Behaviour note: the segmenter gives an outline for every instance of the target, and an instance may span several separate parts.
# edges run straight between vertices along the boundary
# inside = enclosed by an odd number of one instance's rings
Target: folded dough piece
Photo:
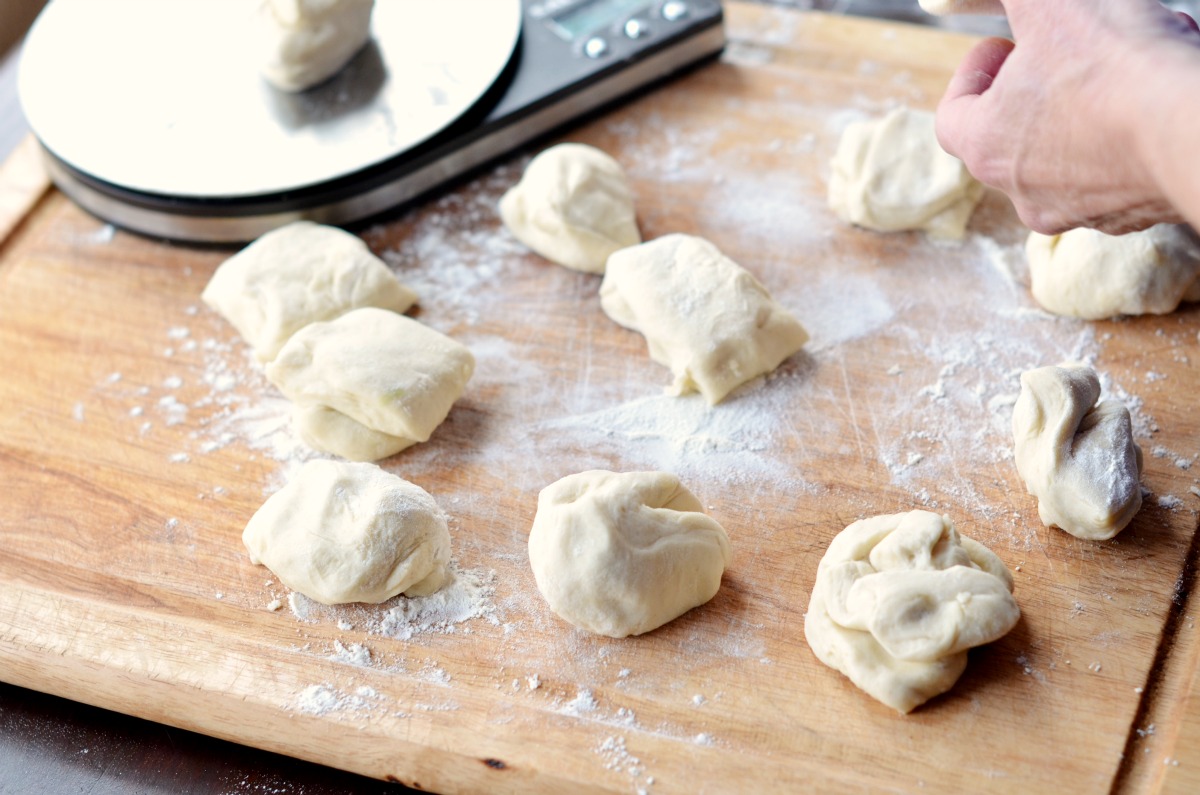
[[[901,107],[894,110],[881,119],[851,123],[844,131],[832,162],[827,202],[839,218],[846,222],[878,231],[926,230],[932,237],[961,240],[971,215],[983,192],[983,185],[973,178],[961,161],[945,152],[937,141],[933,113]]]
[[[359,51],[370,37],[370,23],[374,0],[259,0],[259,45],[262,50],[262,75],[279,89],[290,92],[302,91],[333,76]]]
[[[584,144],[568,143],[551,147],[533,158],[518,184],[505,193],[499,205],[501,217],[507,228],[522,242],[547,259],[574,270],[603,274],[608,256],[615,250],[641,243],[633,205],[633,198],[624,171],[616,160],[598,149]]]
[[[675,378],[671,389],[676,395],[699,390],[711,405],[719,402],[735,388],[772,370],[802,347],[809,337],[803,327],[780,305],[754,277],[702,238],[674,233],[634,247],[619,250],[610,257],[600,290],[601,306],[612,320],[645,336],[652,359],[670,368]]]
[[[1076,537],[1089,540],[1110,539],[1127,526],[1142,505],[1140,479],[1143,463],[1141,450],[1134,440],[1129,411],[1118,400],[1097,401],[1101,391],[1095,371],[1083,365],[1067,365],[1038,368],[1021,374],[1021,391],[1013,411],[1014,452],[1017,469],[1030,493],[1037,497],[1039,516],[1046,526],[1056,526]]]
[[[671,474],[660,472],[616,473],[598,470],[569,475],[541,491],[528,545],[531,566],[539,589],[554,613],[578,627],[602,635],[619,638],[651,631],[714,597],[731,556],[727,534],[717,522],[703,513],[702,504]]]
[[[427,441],[462,393],[474,369],[474,357],[465,346],[410,318],[378,308],[362,308],[347,313],[332,321],[310,324],[295,334],[266,369],[267,377],[296,405],[307,440],[318,448],[348,458],[395,452],[414,443]],[[394,449],[388,442],[366,432],[396,437]]]
[[[253,564],[264,564],[288,587],[326,605],[354,602],[380,603],[401,593],[419,597],[438,591],[447,579],[450,554],[450,537],[446,518],[432,497],[421,488],[371,464],[312,460],[282,489],[271,496],[249,521],[242,536]]]
[[[1040,305],[1054,314],[1087,319],[1099,319],[1122,315],[1165,314],[1172,312],[1184,301],[1200,301],[1200,244],[1194,231],[1185,226],[1160,224],[1143,231],[1116,236],[1081,227],[1058,235],[1049,236],[1031,232],[1025,244],[1030,269],[1032,293]]]
[[[1012,595],[1013,579],[1002,561],[983,545],[957,533],[949,517],[918,510],[907,513],[878,516],[852,523],[833,539],[821,561],[805,618],[805,637],[819,660],[846,675],[855,685],[883,703],[905,713],[952,687],[966,667],[967,649],[997,640],[1013,628],[1021,613]]]
[[[220,265],[202,293],[202,300],[229,321],[252,347],[258,361],[271,361],[295,331],[313,322],[329,320],[357,307],[372,306],[403,313],[416,302],[416,294],[397,280],[388,267],[358,237],[337,228],[300,220],[267,233]]]
[[[398,453],[415,443],[413,439],[377,431],[328,406],[319,405],[297,406],[293,409],[293,421],[303,440],[314,449],[334,453],[352,461],[377,461]]]

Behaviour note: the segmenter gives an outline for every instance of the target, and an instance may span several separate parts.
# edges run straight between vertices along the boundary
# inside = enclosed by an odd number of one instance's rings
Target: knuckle
[[[1018,215],[1023,223],[1033,231],[1047,235],[1053,235],[1060,234],[1073,226],[1066,222],[1061,213],[1043,206],[1021,201],[1015,201]]]

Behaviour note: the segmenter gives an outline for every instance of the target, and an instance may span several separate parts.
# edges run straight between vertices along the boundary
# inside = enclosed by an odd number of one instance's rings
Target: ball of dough
[[[202,300],[229,321],[253,348],[258,361],[271,361],[295,331],[313,322],[329,320],[357,307],[372,306],[399,312],[407,310],[417,300],[414,292],[398,281],[385,264],[375,256],[359,238],[338,228],[301,221],[271,231],[220,265],[202,293]]]
[[[370,23],[374,0],[259,0],[259,45],[262,50],[262,75],[275,86],[287,92],[298,92],[320,83],[334,75],[360,50],[370,37]]]
[[[901,107],[894,110],[881,119],[852,123],[845,129],[831,164],[832,171],[828,188],[828,204],[842,221],[878,231],[926,230],[933,238],[962,239],[969,219],[983,192],[982,184],[974,179],[961,161],[945,152],[936,139],[933,113]]]
[[[446,518],[431,496],[419,487],[370,464],[315,460],[307,462],[293,479],[264,503],[247,524],[242,537],[253,563],[266,565],[286,586],[326,605],[353,602],[380,603],[402,593],[411,596],[429,595],[441,588],[446,579],[451,546]]]
[[[660,472],[615,473],[604,471],[588,471],[563,478],[542,490],[529,539],[529,557],[539,590],[555,613],[580,629],[617,638],[649,632],[713,598],[719,588],[721,576],[732,559],[727,535],[721,525],[703,513],[701,504],[673,475]]]
[[[805,618],[805,637],[819,660],[847,676],[856,686],[903,714],[951,688],[966,667],[968,649],[1000,638],[1015,626],[1021,613],[1012,595],[1013,579],[1002,561],[983,545],[957,533],[949,517],[919,510],[907,513],[879,516],[854,522],[833,539],[821,561]]]
[[[523,243],[547,259],[574,270],[602,274],[611,252],[641,242],[635,216],[632,195],[622,168],[611,156],[591,146],[569,143],[552,147],[537,155],[529,164],[521,180],[502,197],[499,207],[503,223]]]
[[[328,322],[310,324],[295,334],[266,369],[267,378],[296,404],[302,433],[311,445],[349,459],[372,457],[380,452],[393,453],[416,442],[426,442],[460,396],[475,367],[474,357],[465,346],[410,318],[379,308],[360,308]],[[388,441],[368,432],[395,437],[394,450]]]
[[[1118,400],[1097,401],[1101,391],[1097,376],[1089,366],[1069,365],[1042,367],[1021,375],[1021,391],[1013,411],[1014,452],[1017,469],[1030,493],[1037,497],[1039,515],[1045,526],[1057,526],[1076,537],[1089,540],[1109,540],[1127,526],[1141,506],[1142,451],[1134,441],[1129,411]]]
[[[1087,319],[1101,319],[1119,315],[1164,314],[1174,311],[1182,301],[1200,301],[1200,248],[1195,233],[1187,227],[1164,224],[1139,232],[1114,237],[1091,229],[1078,228],[1053,237],[1031,232],[1026,244],[1033,294],[1040,305],[1054,314]]]
[[[803,327],[780,305],[755,278],[705,239],[674,233],[612,254],[600,289],[601,307],[612,320],[645,336],[652,360],[669,367],[674,377],[672,393],[701,392],[710,404],[717,404],[735,388],[772,370],[802,347],[809,337]]]

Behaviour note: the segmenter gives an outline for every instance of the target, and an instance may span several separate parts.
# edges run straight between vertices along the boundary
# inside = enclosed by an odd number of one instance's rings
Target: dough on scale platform
[[[503,223],[520,241],[545,258],[571,269],[593,273],[603,273],[608,256],[618,249],[641,243],[633,205],[633,198],[623,169],[612,157],[594,147],[575,143],[555,145],[540,153],[528,165],[520,181],[502,197],[499,207]]]
[[[1089,367],[1071,364],[1038,368],[1021,375],[1021,391],[1013,411],[1014,455],[1017,468],[1029,492],[1038,499],[1038,513],[1045,526],[1057,526],[1072,535],[1085,540],[1107,540],[1127,526],[1142,505],[1140,478],[1143,464],[1142,451],[1134,440],[1129,410],[1117,400],[1097,401],[1101,391],[1096,373]]]
[[[370,38],[370,24],[374,0],[259,0],[259,45],[263,52],[261,72],[268,81],[283,91],[298,92],[323,82],[344,67]]]
[[[270,362],[294,333],[310,323],[329,320],[356,308],[371,306],[403,313],[418,299],[413,291],[398,281],[389,269],[357,236],[336,228],[300,220],[267,233],[220,265],[202,293],[202,300],[229,321],[252,347],[259,362]]]
[[[804,630],[807,642],[820,661],[844,674],[858,687],[885,704],[903,713],[950,689],[965,669],[968,649],[1000,639],[1017,624],[1021,611],[1012,595],[1013,579],[1002,561],[983,545],[958,533],[948,517],[917,509],[908,513],[872,517],[850,524],[833,539],[821,561],[805,617]]]
[[[313,459],[282,489],[270,497],[248,522],[242,537],[253,563],[265,565],[288,587],[326,605],[357,602],[380,603],[397,595],[422,596],[437,592],[447,580],[451,541],[446,518],[432,497],[421,488],[372,464]]]
[[[306,441],[317,449],[351,459],[372,459],[383,454],[389,455],[415,443],[427,441],[463,391],[474,370],[475,358],[464,345],[410,318],[378,308],[360,308],[328,322],[310,324],[295,334],[266,369],[268,379],[296,404],[300,429]]]
[[[804,328],[772,297],[758,280],[705,239],[674,233],[634,247],[618,250],[611,257],[599,292],[603,311],[617,323],[645,335],[651,359],[668,367],[674,376],[670,391],[676,395],[698,390],[711,405],[719,402],[738,386],[772,371],[801,348],[809,338]]]
[[[1161,223],[1144,231],[1116,236],[1081,227],[1052,237],[1030,232],[1026,245],[1033,295],[1042,307],[1055,314],[1086,319],[1100,319],[1123,315],[1168,314],[1185,301],[1200,301],[1200,241],[1189,227]]]
[[[962,162],[944,151],[936,139],[933,113],[901,107],[894,110],[881,119],[851,123],[844,131],[832,162],[827,202],[840,219],[848,223],[881,232],[925,230],[934,238],[962,239],[970,217],[983,193],[983,186],[971,176]]]
[[[617,473],[598,470],[569,475],[542,490],[528,544],[531,566],[540,592],[557,615],[578,627],[597,634],[618,638],[649,632],[713,598],[732,556],[727,535],[718,522],[703,513],[702,504],[671,474],[660,472]]]

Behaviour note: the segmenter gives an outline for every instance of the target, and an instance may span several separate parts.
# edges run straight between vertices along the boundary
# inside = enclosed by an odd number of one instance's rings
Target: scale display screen
[[[647,5],[647,0],[594,0],[574,7],[562,13],[552,16],[549,21],[551,29],[562,38],[571,41],[618,21],[634,11]]]

